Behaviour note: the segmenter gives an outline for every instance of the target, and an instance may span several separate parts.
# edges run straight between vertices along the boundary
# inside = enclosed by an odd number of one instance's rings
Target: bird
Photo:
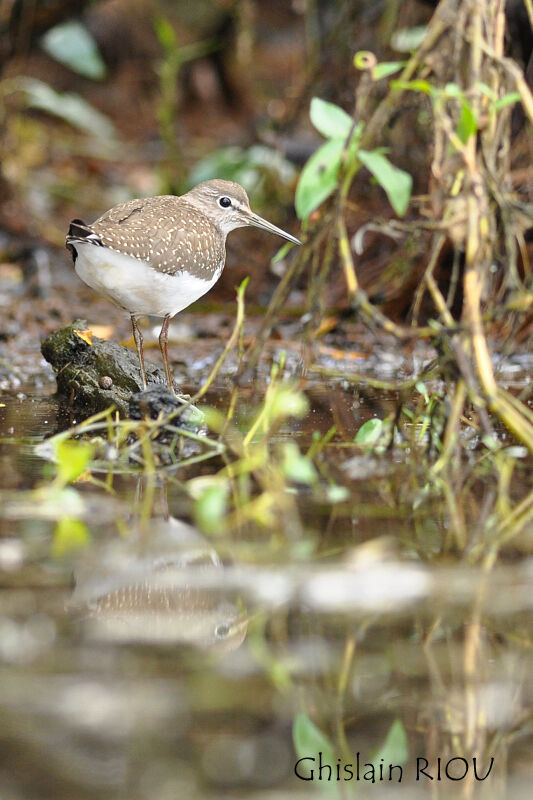
[[[140,366],[143,388],[147,388],[142,335],[137,318],[145,315],[163,318],[159,341],[169,389],[176,395],[167,353],[168,331],[170,319],[205,294],[220,279],[226,260],[226,237],[233,230],[242,227],[253,226],[278,235],[299,246],[302,241],[252,212],[246,190],[235,182],[219,179],[201,182],[183,195],[161,195],[127,201],[113,207],[91,224],[75,219],[71,221],[66,239],[66,247],[70,251],[77,275],[90,287],[129,314]]]

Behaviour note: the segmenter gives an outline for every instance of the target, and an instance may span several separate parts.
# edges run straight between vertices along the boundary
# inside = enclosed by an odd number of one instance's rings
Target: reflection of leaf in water
[[[311,768],[315,770],[319,752],[321,754],[321,764],[335,765],[336,761],[333,745],[329,739],[311,719],[305,712],[300,712],[294,719],[292,732],[294,748],[296,752],[297,759],[315,759],[303,762],[297,767],[300,774],[310,773]],[[320,788],[325,790],[331,796],[338,796],[338,790],[335,783],[327,781],[319,784]]]
[[[408,744],[406,732],[403,724],[400,719],[396,719],[391,726],[384,742],[372,759],[377,770],[381,761],[386,765],[403,765],[407,762],[408,756]]]
[[[90,533],[85,523],[77,519],[66,517],[59,520],[54,530],[53,539],[52,552],[55,557],[61,557],[86,546],[90,539]]]
[[[53,115],[84,131],[104,139],[114,139],[116,135],[112,122],[104,115],[92,106],[79,95],[74,93],[60,93],[42,81],[32,78],[24,77],[16,80],[15,88],[24,92],[27,106],[37,109]]]

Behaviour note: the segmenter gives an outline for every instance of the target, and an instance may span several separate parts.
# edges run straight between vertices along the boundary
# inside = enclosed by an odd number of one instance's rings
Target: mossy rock
[[[41,351],[47,362],[51,364],[56,374],[58,395],[65,398],[71,406],[84,416],[89,416],[114,405],[122,418],[130,416],[130,401],[134,401],[132,406],[137,409],[140,405],[147,408],[150,415],[153,404],[142,404],[142,395],[153,393],[154,388],[158,389],[157,394],[165,398],[162,408],[166,414],[179,409],[181,405],[168,390],[164,370],[146,362],[148,389],[144,392],[137,354],[127,348],[91,335],[84,320],[76,320],[71,324],[50,334],[41,344]],[[201,412],[191,406],[185,409],[178,422],[193,430],[199,430]]]

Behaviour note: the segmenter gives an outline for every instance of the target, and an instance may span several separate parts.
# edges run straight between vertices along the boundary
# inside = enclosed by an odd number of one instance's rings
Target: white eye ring
[[[226,196],[222,196],[218,198],[218,203],[220,207],[225,208],[229,208],[232,204],[231,199]]]

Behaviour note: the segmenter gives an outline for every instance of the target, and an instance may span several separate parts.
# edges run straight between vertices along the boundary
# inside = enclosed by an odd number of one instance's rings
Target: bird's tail
[[[99,246],[104,246],[101,237],[88,225],[79,219],[73,219],[69,226],[69,231],[66,237],[66,247],[72,254],[74,263],[77,257],[77,252],[75,246],[76,243],[87,243]]]

